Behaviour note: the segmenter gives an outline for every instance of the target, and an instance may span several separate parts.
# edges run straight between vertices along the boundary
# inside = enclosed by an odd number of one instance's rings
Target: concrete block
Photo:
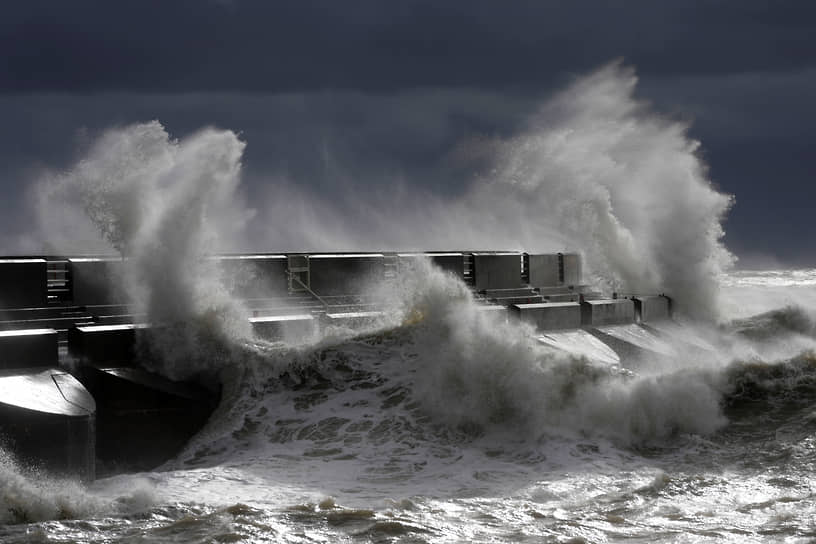
[[[123,286],[123,278],[125,262],[118,258],[70,258],[69,266],[72,288],[72,294],[73,304],[78,306],[97,305],[111,305],[127,303],[127,295]]]
[[[95,325],[74,327],[68,331],[68,350],[71,355],[86,364],[96,364],[112,366],[130,366],[135,364],[136,353],[135,349],[137,331],[148,328],[146,324],[120,324],[116,325]]]
[[[603,299],[601,300],[585,300],[581,303],[582,319],[583,326],[595,326],[633,323],[635,318],[633,301],[629,299]]]
[[[58,367],[58,336],[56,330],[49,328],[45,329],[35,329],[0,331],[0,368],[8,369],[19,368],[46,367]]]
[[[655,296],[639,296],[633,297],[635,307],[635,311],[638,322],[647,323],[668,319],[671,317],[670,299],[667,296],[657,295]]]
[[[518,288],[523,286],[521,278],[521,267],[522,253],[473,253],[474,288],[478,291],[489,289],[501,289]]]
[[[559,256],[556,254],[528,254],[528,264],[529,284],[533,287],[556,286],[561,284],[560,278],[559,261]]]
[[[24,308],[43,307],[47,305],[47,265],[45,259],[0,259],[0,308]]]
[[[580,285],[582,278],[582,269],[581,258],[579,254],[571,253],[562,254],[563,266],[562,272],[563,282],[564,285]]]
[[[288,283],[286,273],[288,263],[286,255],[237,255],[233,256],[216,256],[222,283],[233,296],[244,299],[269,298],[285,295],[288,289]]]
[[[512,312],[516,315],[523,321],[533,324],[540,330],[552,330],[573,329],[581,327],[581,307],[579,303],[571,302],[563,303],[551,303],[517,304],[510,307]]]
[[[292,314],[288,315],[274,315],[248,318],[256,337],[272,341],[283,341],[296,342],[308,340],[314,336],[317,332],[317,322],[313,315],[309,314]]]
[[[364,293],[372,282],[378,282],[383,280],[385,276],[385,260],[383,254],[320,254],[308,256],[308,260],[311,290],[319,295],[347,295]]]

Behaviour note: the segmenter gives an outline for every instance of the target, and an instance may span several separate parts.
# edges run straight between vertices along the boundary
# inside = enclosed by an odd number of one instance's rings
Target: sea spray
[[[612,439],[623,444],[662,439],[677,433],[709,434],[726,424],[721,409],[722,396],[726,390],[717,366],[706,360],[679,359],[646,365],[642,373],[635,375],[620,368],[550,348],[537,342],[535,330],[527,324],[485,311],[461,281],[421,260],[415,269],[403,275],[398,282],[404,316],[421,316],[414,325],[409,345],[402,348],[411,355],[411,363],[416,370],[412,391],[423,407],[437,420],[451,426],[489,432],[508,427],[532,440],[547,434],[579,433]]]
[[[464,205],[480,212],[492,209],[493,224],[505,217],[502,227],[510,232],[519,232],[521,247],[537,247],[541,240],[553,239],[583,252],[590,278],[611,292],[666,293],[674,297],[677,309],[700,319],[717,316],[717,282],[720,274],[734,259],[721,242],[721,222],[731,203],[731,197],[717,192],[707,178],[705,167],[696,152],[699,144],[686,136],[687,125],[664,118],[633,96],[637,80],[632,69],[613,63],[578,81],[546,103],[530,121],[527,131],[506,143],[493,172],[474,187]]]
[[[52,197],[61,195],[69,202],[79,204],[100,233],[127,261],[122,283],[114,286],[127,292],[134,313],[144,313],[153,328],[142,336],[149,339],[141,346],[150,352],[145,361],[154,366],[160,361],[164,373],[177,378],[228,363],[232,339],[250,337],[246,313],[224,287],[216,262],[206,256],[228,245],[252,212],[241,207],[236,194],[240,178],[240,161],[244,145],[233,132],[206,128],[181,140],[173,140],[159,123],[155,121],[108,130],[70,171],[49,181],[45,193]]]
[[[468,186],[459,191],[414,187],[397,176],[387,181],[395,186],[385,199],[377,190],[356,192],[353,199],[329,199],[294,180],[277,180],[269,185],[269,208],[260,211],[271,240],[283,235],[287,246],[308,250],[343,249],[366,251],[388,248],[411,250],[448,250],[452,248],[498,250],[520,249],[532,252],[580,251],[586,260],[586,281],[607,292],[668,294],[674,298],[677,310],[697,318],[712,320],[718,315],[718,283],[721,273],[732,265],[734,258],[722,243],[722,222],[734,199],[717,191],[700,156],[700,144],[688,136],[688,123],[665,117],[636,95],[637,79],[633,70],[616,61],[576,80],[563,91],[544,101],[514,136],[465,139],[457,149],[461,155],[478,157]],[[384,180],[367,180],[372,187],[380,187]]]
[[[22,465],[7,450],[0,446],[0,524],[29,523],[47,520],[83,517],[102,510],[106,507],[106,503],[90,494],[78,480],[59,478]]]
[[[609,292],[667,293],[675,299],[675,308],[696,318],[711,319],[718,315],[718,279],[734,260],[722,243],[722,222],[733,199],[716,191],[698,154],[699,144],[687,136],[687,124],[663,117],[634,95],[637,80],[632,69],[614,62],[577,81],[544,103],[515,137],[474,141],[464,145],[489,147],[475,152],[481,157],[492,156],[491,167],[479,170],[468,188],[454,196],[418,190],[405,192],[398,201],[381,199],[377,191],[357,193],[353,199],[331,200],[285,183],[271,183],[272,204],[258,216],[268,234],[260,250],[295,247],[302,250],[447,249],[523,249],[531,252],[576,250],[584,254],[588,282]],[[83,208],[112,245],[139,259],[132,291],[151,283],[151,294],[139,293],[136,300],[153,297],[149,311],[161,319],[187,315],[192,306],[221,307],[216,294],[202,298],[202,291],[214,292],[207,280],[212,275],[205,270],[195,273],[202,281],[190,282],[191,256],[221,247],[253,214],[231,199],[236,196],[243,145],[232,132],[208,129],[178,141],[171,141],[160,124],[154,122],[111,130],[66,178],[68,187],[82,187]],[[405,181],[392,180],[403,188]]]

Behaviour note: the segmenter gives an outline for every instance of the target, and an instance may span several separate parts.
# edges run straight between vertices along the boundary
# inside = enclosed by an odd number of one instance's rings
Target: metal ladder
[[[308,255],[287,255],[287,269],[288,287],[289,293],[297,293],[310,291],[310,272]]]
[[[386,254],[383,261],[384,265],[384,277],[386,281],[393,281],[397,278],[398,272],[398,259],[397,255],[390,255]]]
[[[68,260],[48,260],[46,264],[47,278],[47,301],[50,306],[64,306],[69,304],[72,298],[72,285],[69,264]]]
[[[463,256],[463,275],[465,283],[471,287],[475,285],[474,263],[474,259],[472,253],[465,253]]]

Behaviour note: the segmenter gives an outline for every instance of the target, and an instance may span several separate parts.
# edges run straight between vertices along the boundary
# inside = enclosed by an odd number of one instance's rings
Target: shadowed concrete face
[[[16,455],[24,462],[42,466],[52,472],[93,480],[95,476],[95,421],[96,405],[94,399],[84,387],[71,375],[56,369],[17,369],[0,371],[0,430]]]
[[[57,331],[53,329],[28,329],[22,330],[0,331],[0,368],[7,369],[41,367],[55,367],[59,366],[58,356]]]
[[[42,259],[0,259],[0,309],[7,308],[30,308],[43,307],[47,305],[47,278],[46,261]]]
[[[596,326],[633,323],[635,319],[634,304],[632,300],[626,299],[611,299],[607,300],[586,300],[581,303],[582,313],[582,324],[585,326]]]

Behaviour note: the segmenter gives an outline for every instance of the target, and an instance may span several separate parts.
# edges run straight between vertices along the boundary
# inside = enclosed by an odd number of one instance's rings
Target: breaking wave
[[[813,318],[794,307],[723,324],[714,334],[713,351],[678,348],[674,357],[645,356],[634,370],[555,350],[536,341],[533,329],[483,311],[466,285],[425,262],[393,284],[371,286],[387,304],[382,320],[357,330],[337,330],[306,344],[267,343],[251,336],[241,302],[231,298],[207,255],[242,244],[240,229],[253,215],[241,203],[239,183],[243,143],[230,131],[208,129],[175,141],[157,121],[109,130],[73,169],[45,183],[42,202],[56,202],[92,225],[129,263],[123,286],[137,312],[144,312],[155,326],[142,347],[147,362],[173,379],[216,373],[223,384],[222,402],[205,427],[161,472],[169,490],[194,490],[181,500],[218,504],[227,499],[205,489],[230,489],[280,505],[288,489],[311,487],[325,493],[354,489],[366,496],[398,495],[477,494],[531,481],[537,471],[568,467],[578,459],[628,458],[649,447],[672,447],[702,438],[715,441],[746,421],[762,423],[752,406],[785,404],[792,394],[802,406],[813,400]],[[345,210],[283,191],[266,219],[276,247],[314,249],[314,239],[342,244],[342,249],[439,249],[455,247],[540,250],[581,249],[592,284],[611,290],[669,293],[686,315],[706,321],[718,315],[718,281],[734,259],[722,244],[721,221],[732,199],[714,190],[683,124],[661,117],[634,96],[636,80],[633,71],[614,63],[579,81],[546,103],[518,137],[494,143],[492,167],[455,199],[433,196],[384,206],[360,196],[352,225]],[[0,467],[8,482],[0,496],[7,523],[149,511],[156,501],[148,485],[136,494],[115,488],[80,490],[72,500],[62,500],[69,484],[39,487],[13,464]],[[370,510],[308,506],[295,510],[308,519],[370,519]],[[253,517],[252,508],[235,505],[209,513],[189,507],[182,518],[220,525],[222,513]],[[373,520],[372,533],[410,534],[412,525]],[[310,233],[307,238],[275,239],[276,232]],[[439,247],[421,247],[429,239]]]

